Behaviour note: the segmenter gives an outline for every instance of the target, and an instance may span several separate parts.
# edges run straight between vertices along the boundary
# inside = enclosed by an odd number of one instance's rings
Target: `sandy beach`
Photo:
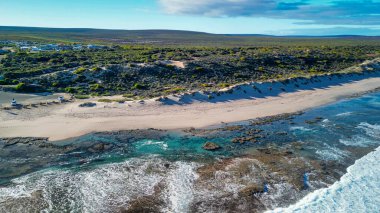
[[[324,82],[312,84],[296,90],[289,89],[289,92],[274,92],[276,86],[267,93],[260,91],[260,95],[253,95],[254,91],[247,91],[244,87],[233,94],[220,96],[208,101],[195,98],[191,101],[187,100],[186,104],[181,104],[173,99],[187,99],[183,97],[173,96],[165,103],[153,100],[148,100],[142,103],[136,101],[123,103],[97,103],[97,106],[90,108],[79,108],[80,103],[96,100],[83,100],[65,104],[26,110],[0,110],[0,137],[48,137],[53,141],[74,137],[93,132],[151,128],[164,129],[199,128],[222,123],[240,121],[285,113],[300,111],[334,102],[340,99],[367,92],[380,87],[380,76],[373,74],[361,78],[334,82],[334,79],[329,85]],[[287,85],[287,89],[293,86]]]

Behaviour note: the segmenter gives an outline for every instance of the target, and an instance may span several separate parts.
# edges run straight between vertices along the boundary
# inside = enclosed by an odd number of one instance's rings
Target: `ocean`
[[[380,190],[380,114],[380,93],[373,93],[358,97],[354,97],[300,113],[257,120],[251,120],[201,129],[189,129],[175,132],[152,129],[128,131],[93,133],[76,138],[52,143],[39,140],[35,141],[0,141],[0,212],[182,212],[371,212],[379,212]],[[214,151],[207,151],[201,147],[207,142],[217,143],[221,148]]]

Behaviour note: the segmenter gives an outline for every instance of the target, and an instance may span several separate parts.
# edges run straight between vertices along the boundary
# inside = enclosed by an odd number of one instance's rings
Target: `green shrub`
[[[124,93],[123,97],[128,98],[132,98],[136,95],[129,93],[125,94]]]
[[[218,87],[222,88],[226,88],[232,86],[228,83],[220,83],[219,82]]]
[[[67,87],[66,89],[65,87],[65,92],[68,93],[69,93],[73,94],[77,92],[77,89],[73,87]]]
[[[184,89],[186,88],[180,87],[173,87],[175,88],[168,89],[163,92],[166,94],[178,93],[186,90]]]
[[[145,85],[137,83],[135,83],[131,89],[136,89],[140,90],[148,88],[145,86]]]
[[[77,69],[72,73],[76,74],[80,74],[86,71],[86,69],[82,67],[81,67]]]
[[[96,100],[99,102],[110,103],[114,101],[110,99],[109,99],[100,99]]]
[[[26,89],[27,85],[24,83],[18,83],[15,88],[17,91],[24,91]]]
[[[202,67],[197,67],[196,66],[195,71],[200,72],[202,72],[206,70]]]
[[[98,72],[102,70],[102,69],[98,67],[95,67],[90,70],[93,72]]]
[[[105,89],[104,88],[102,85],[98,84],[93,84],[89,86],[91,91],[97,91]]]
[[[200,85],[203,87],[208,88],[213,87],[213,85],[208,83],[204,83]]]
[[[77,99],[88,99],[91,97],[88,95],[75,95],[74,97]]]

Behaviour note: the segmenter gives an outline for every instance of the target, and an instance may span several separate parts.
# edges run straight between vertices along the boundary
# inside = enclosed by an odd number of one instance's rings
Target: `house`
[[[74,49],[72,47],[68,45],[61,44],[59,45],[58,46],[58,50],[69,50]]]
[[[104,46],[92,45],[91,44],[86,46],[88,47],[86,48],[94,50],[98,49],[102,49],[103,47]]]
[[[82,45],[77,44],[73,46],[73,49],[76,50],[82,50],[83,49]]]
[[[21,46],[20,49],[22,51],[27,51],[31,49],[31,47],[27,46]]]
[[[48,45],[44,45],[40,46],[40,49],[43,51],[49,51],[58,50],[58,45],[56,44],[46,44]]]
[[[41,49],[35,46],[34,45],[31,49],[31,51],[33,51],[37,52],[41,51]]]

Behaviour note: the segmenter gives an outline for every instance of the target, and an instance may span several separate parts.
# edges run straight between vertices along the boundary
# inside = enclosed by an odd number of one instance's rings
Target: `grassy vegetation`
[[[117,31],[78,29],[74,30],[27,28],[19,31],[18,36],[14,35],[17,29],[0,27],[0,40],[6,37],[17,39],[21,36],[33,39],[38,35],[40,40],[48,41],[52,40],[57,41],[64,37],[68,42],[78,41],[85,42],[102,42],[107,44],[109,48],[94,50],[85,49],[78,51],[71,50],[34,53],[19,51],[9,53],[0,62],[0,85],[15,85],[21,83],[28,88],[32,84],[49,91],[73,93],[78,97],[82,97],[119,94],[128,99],[134,99],[158,96],[198,89],[206,89],[210,90],[227,87],[233,84],[244,82],[321,74],[333,73],[362,62],[367,59],[372,59],[380,56],[380,39],[375,37],[367,38],[362,37],[334,38],[284,38],[244,36],[230,36],[178,31]],[[185,62],[186,68],[179,68],[162,62],[172,60]],[[121,44],[119,38],[135,42],[131,44]],[[160,41],[159,45],[155,43],[140,43],[153,40]],[[172,46],[177,42],[183,45]]]

